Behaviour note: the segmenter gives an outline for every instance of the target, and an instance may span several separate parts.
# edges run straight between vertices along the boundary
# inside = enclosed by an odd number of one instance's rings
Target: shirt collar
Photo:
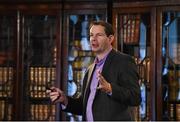
[[[105,55],[100,61],[97,57],[96,57],[94,61],[95,64],[99,66],[104,63],[108,55],[112,49],[112,47]]]

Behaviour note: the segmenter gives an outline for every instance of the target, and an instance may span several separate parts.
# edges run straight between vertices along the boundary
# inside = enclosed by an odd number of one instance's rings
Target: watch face
[[[68,83],[68,96],[72,96],[76,93],[77,89],[77,86],[75,82],[73,81],[69,82]]]

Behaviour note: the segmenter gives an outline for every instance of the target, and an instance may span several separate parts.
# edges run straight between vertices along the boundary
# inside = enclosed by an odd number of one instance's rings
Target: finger
[[[58,92],[50,92],[49,95],[52,96],[57,96],[62,95]]]
[[[51,91],[52,90],[46,90],[46,92],[48,95]]]
[[[100,90],[101,88],[99,86],[95,89]]]
[[[97,79],[100,80],[101,80],[100,77],[101,79],[101,74],[99,72],[97,75]]]
[[[51,87],[49,88],[51,89],[55,89],[57,88],[53,86]]]
[[[58,90],[58,88],[54,87],[50,87],[50,90],[53,92],[57,92]]]
[[[105,83],[103,78],[101,78],[103,77],[99,78],[99,82],[98,80],[100,88],[102,88],[104,86],[104,82]]]
[[[53,102],[57,101],[58,99],[57,95],[56,97],[52,97],[51,100]]]
[[[59,92],[58,94],[54,93],[56,94],[51,94],[51,96],[50,97],[52,102],[54,102],[58,100],[61,96],[61,94]]]
[[[102,85],[99,85],[97,88],[97,90],[100,90],[104,92],[105,90]]]
[[[103,80],[104,78],[100,72],[98,75],[99,78]]]
[[[105,82],[105,80],[103,76],[101,76],[103,75],[99,76],[99,84],[102,84],[102,86]]]

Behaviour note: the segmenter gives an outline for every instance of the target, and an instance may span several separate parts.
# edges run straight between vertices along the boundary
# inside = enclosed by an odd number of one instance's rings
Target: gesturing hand
[[[97,76],[99,83],[98,87],[96,88],[99,89],[104,92],[108,93],[112,93],[112,91],[111,84],[108,82],[106,80],[101,74],[100,71],[97,71]]]
[[[65,105],[69,104],[68,103],[67,98],[63,91],[62,92],[59,88],[53,87],[50,88],[50,89],[46,91],[49,95],[52,102],[55,103],[59,102]]]

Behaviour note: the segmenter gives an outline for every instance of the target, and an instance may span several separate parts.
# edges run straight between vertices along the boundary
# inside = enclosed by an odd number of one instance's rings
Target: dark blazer
[[[137,106],[140,104],[141,100],[140,88],[138,82],[138,77],[137,68],[133,59],[128,55],[119,52],[112,49],[112,50],[107,57],[102,72],[103,77],[111,84],[112,88],[112,93],[113,94],[109,95],[106,93],[99,90],[97,90],[93,105],[93,112],[94,120],[133,120],[131,113],[128,109],[132,106]],[[75,114],[82,114],[83,116],[83,120],[86,120],[86,110],[87,102],[90,91],[90,85],[95,64],[92,64],[88,69],[84,77],[83,84],[83,90],[82,95],[81,97],[77,99],[73,99],[69,97],[69,102],[67,107],[65,111],[69,111]]]

